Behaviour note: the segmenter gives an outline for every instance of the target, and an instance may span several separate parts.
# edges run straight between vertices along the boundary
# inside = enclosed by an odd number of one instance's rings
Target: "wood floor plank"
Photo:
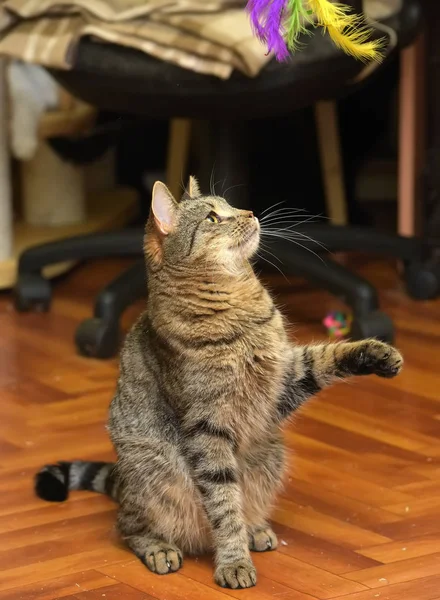
[[[340,574],[345,572],[367,568],[380,564],[378,561],[341,546],[335,542],[330,542],[317,535],[310,535],[273,522],[274,529],[278,536],[280,541],[278,551],[334,574]]]
[[[394,540],[406,540],[422,536],[440,532],[440,520],[438,515],[427,515],[429,516],[413,517],[409,516],[393,523],[381,524],[375,528],[377,532]]]
[[[400,520],[400,516],[375,506],[371,506],[365,503],[322,488],[296,478],[289,478],[280,496],[287,499],[294,498],[297,505],[311,507],[320,513],[325,514],[367,530],[375,526],[379,523],[391,523]]]
[[[0,590],[8,590],[19,585],[23,585],[30,584],[62,576],[80,572],[85,569],[95,569],[110,563],[122,562],[127,560],[127,550],[108,544],[105,549],[101,548],[90,551],[86,549],[74,554],[58,558],[54,558],[38,564],[38,570],[33,563],[15,568],[7,569],[0,571]]]
[[[264,576],[294,589],[316,597],[321,600],[333,598],[338,595],[347,594],[359,591],[365,587],[364,584],[356,583],[356,588],[352,587],[353,581],[349,581],[344,577],[338,576],[313,566],[281,553],[266,553],[254,555],[254,561],[260,573]]]
[[[440,587],[440,575],[406,582],[388,586],[379,589],[372,589],[359,593],[342,596],[333,600],[437,600]]]
[[[316,597],[291,588],[278,582],[266,577],[262,573],[258,573],[258,587],[247,590],[224,590],[228,595],[238,599],[252,600],[256,597],[260,600],[267,600],[278,597],[288,600],[316,600]],[[201,582],[213,589],[217,589],[212,576],[212,561],[205,558],[195,560],[187,560],[185,566],[185,575],[191,579]]]
[[[28,585],[19,585],[10,590],[0,591],[0,600],[52,600],[55,598],[65,598],[79,591],[85,591],[97,589],[107,588],[112,585],[118,585],[115,580],[94,570],[77,572],[72,575],[61,577],[54,579],[44,579]]]
[[[200,581],[194,580],[184,576],[183,572],[169,575],[166,579],[156,576],[148,571],[138,559],[134,561],[99,568],[102,573],[110,576],[120,582],[124,583],[144,592],[159,600],[186,600],[190,598],[193,600],[204,600],[209,597],[213,600],[226,600],[228,590],[223,590],[219,587],[215,588],[211,588]],[[258,600],[258,590],[256,597]]]
[[[384,536],[368,530],[364,529],[352,524],[318,512],[311,507],[301,505],[291,501],[280,498],[273,517],[276,522],[309,534],[318,536],[328,541],[332,541],[345,548],[354,549],[373,544],[387,543],[391,540]]]
[[[151,600],[155,597],[148,595],[142,591],[134,588],[125,584],[115,583],[117,584],[106,587],[102,587],[99,589],[83,591],[78,592],[73,595],[66,597],[66,600],[70,599],[73,600]]]
[[[350,573],[344,574],[348,579],[359,582],[366,586],[371,588],[382,587],[387,585],[420,579],[439,573],[440,569],[440,552],[424,556],[419,556],[405,560]]]
[[[416,516],[439,515],[439,499],[434,496],[427,496],[429,497],[424,497],[407,502],[391,505],[385,507],[386,510],[397,515],[406,516]]]
[[[411,539],[398,541],[369,548],[364,548],[357,552],[361,555],[386,564],[417,557],[425,556],[437,552],[440,546],[440,532],[435,533],[413,538]]]
[[[315,485],[319,485],[334,492],[343,494],[350,498],[364,502],[372,506],[381,507],[388,504],[408,502],[412,499],[412,496],[365,480],[357,475],[349,475],[345,473],[341,473],[338,469],[304,458],[298,455],[295,460],[295,473],[297,477]]]

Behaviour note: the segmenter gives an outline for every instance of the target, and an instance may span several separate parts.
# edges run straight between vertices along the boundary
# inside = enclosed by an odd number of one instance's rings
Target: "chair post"
[[[229,202],[238,208],[246,209],[250,207],[249,190],[249,156],[247,142],[248,138],[247,133],[248,122],[242,121],[208,121],[200,124],[199,133],[199,142],[198,155],[200,163],[200,182],[205,193],[211,191],[220,195],[224,195]]]
[[[191,134],[191,121],[188,119],[172,119],[170,123],[170,129],[168,139],[167,164],[166,167],[166,183],[170,190],[176,198],[180,197],[183,191],[181,187],[182,183],[186,185],[185,179],[187,175],[187,168]]]
[[[398,234],[406,236],[413,236],[417,233],[419,217],[421,194],[421,173],[424,160],[425,141],[424,78],[424,36],[420,36],[411,46],[401,51],[400,60],[399,109],[398,192]]]
[[[325,193],[325,197],[326,211],[333,225],[346,225],[348,220],[348,214],[344,182],[344,177],[343,162],[340,142],[338,122],[337,105],[336,101],[321,101],[315,104],[315,118],[320,159],[321,169]]]

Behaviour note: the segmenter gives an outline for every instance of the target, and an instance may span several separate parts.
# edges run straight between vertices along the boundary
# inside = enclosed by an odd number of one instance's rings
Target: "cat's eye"
[[[221,220],[219,216],[215,212],[211,211],[207,217],[205,218],[212,223],[220,223]]]

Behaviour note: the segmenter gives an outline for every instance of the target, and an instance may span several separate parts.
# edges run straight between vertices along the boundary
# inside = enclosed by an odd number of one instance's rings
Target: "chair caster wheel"
[[[19,274],[18,279],[14,288],[14,304],[17,311],[21,312],[25,312],[33,310],[37,312],[46,312],[49,310],[51,301],[51,285],[43,276],[33,273],[27,273],[23,274]]]
[[[351,337],[355,340],[360,340],[368,338],[375,338],[388,343],[393,343],[394,339],[394,328],[393,323],[390,317],[381,311],[374,311],[365,316],[359,318],[355,318],[352,325]]]
[[[91,318],[82,322],[77,329],[75,336],[75,342],[79,352],[82,356],[105,359],[115,356],[118,350],[119,344],[119,333],[118,329],[110,325],[102,319],[98,318]]]
[[[440,265],[428,262],[424,263],[418,262],[412,262],[407,265],[405,271],[405,279],[407,291],[411,298],[418,300],[427,300],[435,298],[440,294]]]

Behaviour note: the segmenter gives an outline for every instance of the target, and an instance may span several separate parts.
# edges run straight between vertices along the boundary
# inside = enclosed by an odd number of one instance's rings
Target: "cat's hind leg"
[[[118,518],[118,524],[119,530],[126,543],[137,557],[153,572],[159,574],[167,574],[179,570],[183,562],[183,555],[181,550],[174,544],[163,539],[156,537],[150,529],[148,524],[140,515],[136,516],[121,508]]]
[[[150,447],[144,443],[141,452],[130,452],[125,456],[120,457],[116,471],[120,476],[119,487],[121,491],[119,497],[120,506],[117,525],[121,537],[139,559],[154,573],[165,574],[177,571],[182,565],[184,553],[197,553],[206,550],[210,543],[202,508],[188,470],[177,449],[165,443],[160,448]]]
[[[277,537],[269,525],[265,524],[263,525],[248,527],[249,545],[249,550],[256,552],[264,552],[277,549],[278,543]]]

